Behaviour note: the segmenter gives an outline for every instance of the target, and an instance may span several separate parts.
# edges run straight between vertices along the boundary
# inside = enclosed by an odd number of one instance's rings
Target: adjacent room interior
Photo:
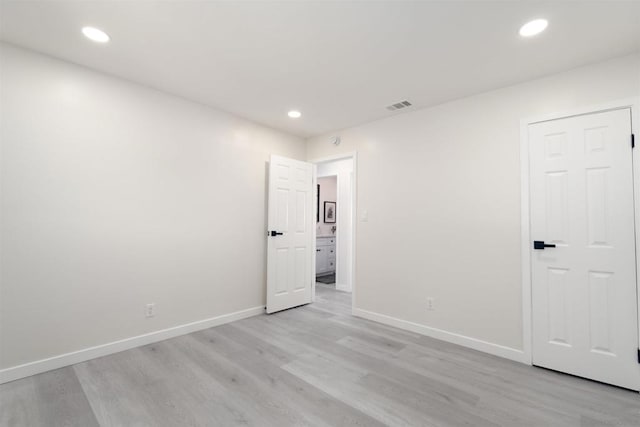
[[[339,426],[560,426],[640,426],[640,251],[640,162],[636,147],[640,114],[640,1],[197,1],[0,1],[0,426]]]
[[[329,176],[317,176],[317,183],[318,199],[317,211],[322,210],[323,214],[321,220],[319,217],[316,233],[316,283],[331,285],[336,289],[336,266],[337,262],[336,258],[337,234],[337,215],[336,211],[337,205],[336,199],[337,191],[337,175],[331,175]]]

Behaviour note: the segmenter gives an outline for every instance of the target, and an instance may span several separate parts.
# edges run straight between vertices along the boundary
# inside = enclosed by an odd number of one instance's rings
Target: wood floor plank
[[[150,347],[144,347],[128,351],[82,363],[74,367],[100,424],[104,426],[128,425],[135,426],[162,425],[196,425],[200,415],[209,416],[217,422],[229,422],[243,420],[242,413],[228,410],[213,397],[224,394],[224,386],[211,382],[206,383],[206,388],[203,392],[198,375],[184,375],[185,371],[177,371],[184,362],[172,357],[173,366],[164,366],[157,360],[162,356],[152,357],[147,352],[164,355],[168,353],[167,344],[159,343]],[[208,398],[209,405],[200,405]]]
[[[75,426],[84,427],[99,426],[86,397],[72,368],[67,367],[53,371],[12,382],[0,386],[0,426],[14,427],[23,426]]]
[[[368,373],[361,371],[356,371],[336,363],[317,354],[309,353],[301,356],[289,364],[285,365],[284,369],[338,399],[343,401],[387,425],[401,426],[420,425],[432,425],[429,418],[428,414],[413,412],[404,407],[397,405],[395,401],[379,395],[376,391],[369,390],[357,382]]]
[[[292,403],[313,425],[340,426],[371,426],[382,425],[374,419],[295,376],[281,368],[282,364],[275,363],[263,354],[251,352],[245,345],[235,341],[243,333],[231,325],[225,327],[212,329],[196,334],[205,344],[213,347],[214,351],[219,352],[250,373],[272,393],[276,394],[282,399]],[[255,338],[251,347],[256,346]],[[240,342],[247,342],[241,338]]]
[[[340,346],[340,340],[333,342],[324,338],[319,334],[312,338],[308,337],[304,331],[298,333],[290,327],[276,324],[272,320],[255,325],[260,329],[259,334],[270,338],[273,344],[287,348],[295,348],[298,353],[304,356],[310,354],[331,360],[333,365],[346,367],[366,373],[375,372],[400,386],[405,387],[418,394],[427,393],[431,395],[427,398],[438,399],[438,404],[443,405],[457,404],[462,402],[468,405],[466,409],[471,410],[478,398],[460,389],[448,386],[432,379],[428,382],[418,374],[397,367],[384,361],[372,357],[366,354],[361,354]],[[367,395],[375,394],[375,389],[367,391]],[[476,424],[487,424],[478,419]],[[289,365],[284,368],[291,370],[293,365]],[[297,369],[296,373],[300,375],[305,374]],[[457,407],[456,411],[462,411],[463,407]],[[281,333],[289,328],[286,334]],[[333,394],[337,392],[331,388]],[[463,415],[458,416],[462,419]]]

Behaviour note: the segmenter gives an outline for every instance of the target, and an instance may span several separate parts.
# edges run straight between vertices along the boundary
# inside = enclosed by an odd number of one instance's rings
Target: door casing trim
[[[316,188],[317,178],[317,164],[326,163],[341,160],[353,159],[352,182],[352,192],[351,196],[352,210],[351,214],[352,218],[351,267],[351,278],[352,314],[355,314],[356,291],[357,287],[356,274],[356,255],[357,227],[357,150],[343,153],[309,160],[306,160],[314,165],[313,176],[314,189]],[[312,302],[315,301],[315,296],[316,292],[315,285],[315,266],[316,232],[316,227],[313,227],[313,245],[312,254],[314,258],[312,265]]]

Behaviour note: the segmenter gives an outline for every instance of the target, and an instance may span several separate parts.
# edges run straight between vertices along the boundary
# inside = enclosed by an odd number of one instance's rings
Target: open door
[[[268,241],[267,278],[267,314],[309,303],[312,297],[313,228],[314,223],[313,200],[313,164],[273,155],[271,155],[269,171],[268,215],[268,226],[267,237]]]

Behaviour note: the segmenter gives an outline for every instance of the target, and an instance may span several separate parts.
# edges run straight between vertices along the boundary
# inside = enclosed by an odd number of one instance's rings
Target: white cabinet
[[[336,267],[335,268],[336,260],[336,250],[335,237],[318,237],[316,240],[316,275],[318,276],[335,273]]]

